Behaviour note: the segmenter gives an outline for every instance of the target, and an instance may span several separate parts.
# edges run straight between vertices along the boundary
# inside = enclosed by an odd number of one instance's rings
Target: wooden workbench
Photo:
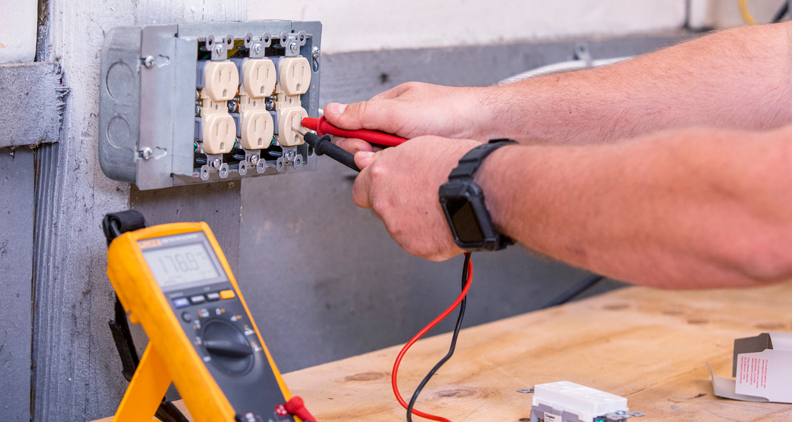
[[[434,377],[419,399],[418,409],[441,415],[455,421],[528,421],[532,395],[516,392],[541,383],[566,380],[627,397],[630,409],[645,412],[646,417],[634,421],[792,421],[792,405],[740,402],[714,398],[706,361],[711,363],[717,375],[730,377],[733,339],[770,331],[792,331],[792,282],[757,289],[676,292],[637,288],[629,288],[550,310],[531,313],[463,330],[453,359]],[[319,422],[404,420],[404,411],[393,398],[390,385],[390,371],[399,346],[286,374],[284,378],[294,394],[301,396]],[[406,399],[425,374],[447,351],[450,333],[418,342],[403,360],[399,380]]]

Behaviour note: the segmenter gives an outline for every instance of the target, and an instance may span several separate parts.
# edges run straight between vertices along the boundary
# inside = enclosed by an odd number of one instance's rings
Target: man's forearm
[[[762,133],[700,129],[688,129],[657,133],[624,143],[592,146],[512,146],[499,149],[488,158],[477,177],[485,193],[488,207],[496,224],[501,230],[535,251],[615,278],[640,284],[678,288],[726,286],[745,286],[768,281],[776,281],[792,275],[792,194],[792,174],[788,171],[792,155],[789,141],[792,130],[784,129]]]
[[[790,41],[791,23],[751,27],[745,27],[721,32],[611,66],[583,71],[555,74],[490,89],[492,108],[491,131],[494,136],[503,136],[525,141],[563,144],[602,143],[672,128],[705,125],[739,129],[766,129],[779,127],[792,122],[792,45]]]

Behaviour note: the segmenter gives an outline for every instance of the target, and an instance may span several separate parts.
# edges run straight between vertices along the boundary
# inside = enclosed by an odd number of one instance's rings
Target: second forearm
[[[708,285],[743,286],[776,278],[787,261],[775,259],[791,244],[787,237],[792,237],[789,220],[783,216],[792,209],[782,192],[792,185],[785,175],[783,157],[773,158],[779,152],[756,144],[763,135],[721,132],[712,137],[706,131],[692,130],[659,134],[622,144],[580,147],[568,146],[517,146],[503,148],[493,153],[482,168],[479,179],[495,222],[502,231],[539,253],[616,278],[640,284],[678,288]]]

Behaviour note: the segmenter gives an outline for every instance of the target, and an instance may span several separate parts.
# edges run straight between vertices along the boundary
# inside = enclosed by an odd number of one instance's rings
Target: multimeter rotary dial
[[[210,319],[205,322],[202,332],[202,343],[213,364],[223,371],[231,375],[243,375],[250,370],[254,362],[253,349],[250,343],[239,328],[232,323],[221,319]]]

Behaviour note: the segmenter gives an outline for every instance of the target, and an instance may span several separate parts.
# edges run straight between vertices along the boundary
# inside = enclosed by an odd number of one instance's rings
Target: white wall
[[[35,56],[37,25],[37,0],[0,0],[0,62],[32,62]]]
[[[691,0],[694,8],[690,9],[698,12],[691,18],[691,22],[696,22],[695,26],[703,26],[719,28],[725,28],[743,25],[745,24],[740,14],[737,0]],[[748,0],[747,2],[749,11],[757,23],[766,23],[772,20],[772,19],[783,4],[785,0]],[[701,24],[698,23],[700,19]]]
[[[389,48],[403,48],[474,44],[531,39],[596,34],[622,34],[668,30],[683,27],[686,17],[686,0],[655,0],[651,1],[617,0],[416,0],[383,1],[369,0],[297,0],[293,1],[273,0],[248,0],[249,19],[319,20],[323,22],[323,52],[332,52]]]

